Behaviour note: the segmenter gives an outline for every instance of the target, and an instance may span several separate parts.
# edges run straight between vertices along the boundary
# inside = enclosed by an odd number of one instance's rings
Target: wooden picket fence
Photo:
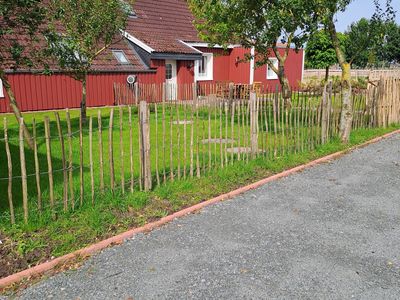
[[[149,191],[156,186],[172,181],[205,176],[217,169],[224,168],[238,162],[246,163],[253,159],[275,159],[290,154],[312,150],[338,137],[341,108],[341,97],[332,88],[332,84],[327,84],[323,91],[302,92],[294,91],[290,100],[284,99],[278,88],[271,89],[258,85],[209,84],[195,85],[177,86],[179,98],[168,100],[168,87],[164,85],[137,86],[132,89],[116,85],[116,102],[121,104],[130,99],[127,105],[98,110],[95,114],[90,114],[86,123],[79,118],[71,118],[71,111],[54,112],[53,122],[46,116],[42,122],[25,123],[21,118],[17,137],[15,128],[8,128],[7,119],[4,119],[4,136],[0,139],[5,149],[0,155],[6,155],[7,173],[0,173],[0,188],[5,191],[0,197],[7,205],[0,217],[9,219],[11,223],[22,221],[27,223],[31,214],[50,213],[54,219],[61,213],[77,209],[83,205],[95,205],[105,193],[132,193],[136,190]],[[359,91],[353,95],[353,128],[371,128],[400,122],[400,79],[382,79],[375,85],[370,85],[367,91]],[[23,131],[24,126],[29,126],[33,133],[34,147],[32,151],[25,146]]]

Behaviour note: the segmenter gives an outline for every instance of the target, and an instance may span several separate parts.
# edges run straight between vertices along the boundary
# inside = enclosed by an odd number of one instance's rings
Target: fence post
[[[139,109],[140,113],[140,131],[142,147],[141,148],[142,173],[142,178],[143,182],[144,190],[147,191],[151,190],[152,186],[151,166],[150,157],[150,136],[149,117],[149,113],[148,106],[146,101],[140,101]]]
[[[27,181],[26,164],[25,159],[24,140],[24,136],[25,124],[23,118],[19,118],[19,140],[20,158],[21,176],[22,184],[23,206],[24,216],[24,220],[26,224],[28,221],[28,196]]]
[[[49,187],[50,206],[52,213],[52,218],[54,219],[56,218],[56,214],[54,208],[54,189],[53,168],[52,164],[51,145],[51,138],[50,125],[50,121],[48,117],[46,116],[44,120],[45,122],[45,135],[46,145],[47,163],[48,167]]]
[[[321,143],[324,144],[327,142],[328,124],[328,113],[329,115],[328,108],[328,102],[327,85],[329,84],[325,84],[324,86],[322,98],[322,107],[321,126]]]
[[[13,201],[12,190],[12,184],[13,180],[12,175],[12,160],[8,139],[7,118],[4,118],[4,135],[5,147],[7,156],[8,170],[8,196],[10,212],[11,224],[15,224],[15,218]]]
[[[228,95],[229,110],[231,110],[233,101],[234,101],[234,84],[235,83],[231,82],[229,84],[229,97]]]
[[[68,176],[66,164],[66,160],[65,147],[63,134],[61,124],[60,118],[58,112],[54,112],[55,115],[59,137],[60,144],[62,157],[63,185],[63,199],[64,211],[68,211]]]
[[[250,130],[251,154],[251,158],[255,158],[257,154],[258,150],[258,129],[257,131],[258,123],[258,111],[257,100],[257,96],[255,92],[250,92]]]

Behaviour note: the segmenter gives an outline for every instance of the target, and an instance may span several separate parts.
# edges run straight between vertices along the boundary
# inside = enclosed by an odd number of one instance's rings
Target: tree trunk
[[[327,66],[325,70],[325,82],[328,82],[329,76],[329,66]]]
[[[284,72],[284,68],[281,64],[279,67],[279,72],[278,76],[282,91],[282,96],[284,100],[286,107],[290,107],[291,105],[292,91],[290,85],[290,83]]]
[[[82,95],[81,104],[80,106],[82,122],[85,123],[86,123],[87,118],[86,109],[87,88],[87,74],[84,74],[83,78],[82,79]]]
[[[21,117],[22,119],[22,115],[17,103],[16,100],[15,96],[11,88],[11,86],[6,75],[4,71],[0,71],[0,78],[2,81],[5,89],[9,97],[10,105],[19,124]],[[34,145],[32,137],[27,126],[24,126],[23,130],[24,136],[25,139],[29,147],[29,148],[33,150]]]
[[[350,135],[352,124],[353,117],[352,108],[352,94],[350,70],[350,64],[346,60],[341,48],[340,45],[332,15],[327,24],[327,28],[331,37],[332,41],[340,66],[342,70],[341,85],[342,107],[339,130],[339,134],[340,138],[343,143],[348,143]]]
[[[344,143],[348,143],[352,126],[353,115],[352,110],[352,91],[350,77],[350,63],[345,63],[341,65],[342,71],[341,87],[342,91],[342,109],[340,123],[340,129],[339,133],[341,141]]]

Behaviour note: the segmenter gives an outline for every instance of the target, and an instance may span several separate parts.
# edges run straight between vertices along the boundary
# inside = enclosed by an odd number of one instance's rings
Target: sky
[[[346,11],[337,15],[337,30],[341,32],[345,31],[350,24],[357,21],[363,17],[369,18],[373,15],[375,8],[372,0],[354,0],[348,7]],[[392,3],[393,8],[397,11],[396,18],[396,22],[400,25],[400,0],[393,0]],[[385,7],[386,0],[380,0],[383,9]]]

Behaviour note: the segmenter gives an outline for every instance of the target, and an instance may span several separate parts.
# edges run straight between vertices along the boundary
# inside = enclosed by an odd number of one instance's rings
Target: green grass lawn
[[[225,114],[225,108],[214,107],[210,110],[204,107],[193,113],[193,124],[174,125],[174,122],[186,120],[192,121],[191,106],[165,106],[165,121],[162,120],[163,108],[158,104],[156,121],[155,107],[151,106],[150,123],[151,153],[151,165],[154,184],[157,183],[156,169],[162,182],[164,175],[169,179],[172,171],[175,178],[189,175],[191,155],[191,132],[193,126],[193,166],[196,172],[198,167],[202,174],[238,159],[247,159],[248,155],[244,153],[236,155],[225,153],[226,148],[235,147],[250,147],[249,111],[246,107],[236,108],[233,123],[231,113]],[[259,149],[270,156],[275,152],[294,151],[295,146],[309,147],[318,141],[319,128],[312,129],[306,119],[307,114],[302,115],[304,125],[297,126],[297,133],[285,127],[285,112],[281,109],[276,121],[276,136],[274,129],[273,112],[272,105],[264,107],[259,119]],[[52,163],[55,184],[54,189],[57,209],[62,208],[63,185],[62,154],[54,113],[50,112],[24,113],[24,120],[31,131],[34,118],[36,122],[39,164],[41,173],[46,173],[48,168],[47,162],[44,126],[43,120],[46,115],[50,118]],[[118,108],[114,109],[113,136],[113,153],[116,184],[121,188],[122,173],[125,180],[125,188],[128,189],[130,180],[130,134],[128,108],[124,107],[122,120]],[[94,177],[97,199],[100,182],[100,162],[98,120],[98,112],[101,111],[102,141],[103,145],[104,177],[105,187],[110,186],[109,124],[110,108],[88,109],[88,116],[93,118],[93,145]],[[71,110],[72,142],[72,152],[74,171],[74,197],[76,201],[79,197],[79,163],[80,159],[79,142],[79,110]],[[18,139],[18,125],[13,115],[6,115],[8,126],[8,132],[13,164],[13,176],[20,176],[20,157]],[[139,148],[138,113],[136,107],[132,107],[132,125],[134,190],[139,190],[140,153]],[[36,211],[38,205],[33,151],[25,146],[25,152],[28,178],[29,210]],[[90,200],[89,137],[88,124],[85,124],[83,131],[83,150],[85,193],[86,202]],[[22,197],[21,180],[17,177],[13,182],[13,200],[18,214],[17,219],[21,219],[20,205]],[[49,205],[49,184],[47,175],[43,174],[40,180],[44,208]],[[0,220],[9,219],[7,193],[0,195]],[[0,165],[7,166],[3,129],[3,122],[0,122]],[[67,134],[66,113],[60,110],[61,125],[64,137],[66,157],[68,159],[69,152]],[[7,191],[8,168],[0,168],[0,190]],[[209,138],[219,141],[220,137],[233,140],[227,144],[211,143],[202,143]],[[294,109],[289,119],[292,125],[299,121]],[[122,130],[119,128],[122,121]]]

